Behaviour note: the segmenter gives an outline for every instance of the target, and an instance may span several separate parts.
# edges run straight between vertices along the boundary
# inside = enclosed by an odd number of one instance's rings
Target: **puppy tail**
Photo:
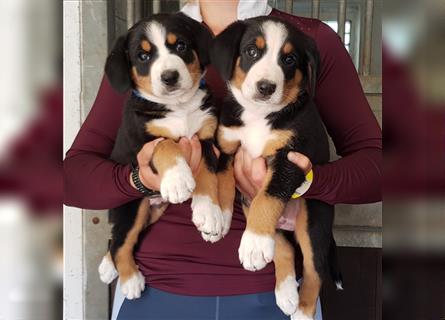
[[[337,290],[343,290],[343,280],[342,276],[338,259],[337,248],[335,240],[332,238],[329,254],[330,269],[331,277],[334,282],[336,286]]]

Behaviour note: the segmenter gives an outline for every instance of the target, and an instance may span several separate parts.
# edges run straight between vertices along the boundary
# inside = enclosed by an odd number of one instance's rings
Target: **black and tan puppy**
[[[267,159],[268,168],[264,184],[249,206],[243,208],[248,222],[240,243],[239,258],[245,269],[254,271],[262,269],[273,260],[276,268],[276,302],[284,312],[299,320],[313,318],[322,281],[330,270],[335,280],[339,286],[341,280],[336,265],[336,248],[332,233],[334,208],[324,202],[309,199],[301,201],[301,209],[295,221],[295,237],[301,248],[304,258],[303,284],[298,294],[294,265],[294,249],[283,233],[276,231],[277,223],[287,203],[295,191],[305,180],[305,174],[287,159],[288,151],[298,151],[308,156],[314,165],[329,162],[328,140],[322,122],[312,99],[312,93],[315,88],[319,58],[315,43],[305,34],[288,23],[277,19],[260,17],[234,23],[214,39],[211,49],[211,61],[227,83],[230,92],[220,111],[218,134],[218,142],[223,152],[218,174],[222,176],[232,176],[232,156],[240,146],[254,158],[261,156]],[[233,192],[225,195],[225,199],[234,200]]]
[[[146,143],[160,137],[167,138],[156,145],[150,165],[154,172],[161,176],[160,192],[162,197],[168,203],[180,203],[192,197],[193,221],[206,241],[217,241],[229,230],[231,214],[221,211],[218,199],[216,168],[218,161],[213,149],[214,136],[217,126],[216,113],[209,93],[202,81],[205,67],[209,61],[207,50],[212,37],[205,27],[182,14],[156,15],[139,22],[129,30],[127,34],[118,39],[107,60],[105,68],[106,75],[114,88],[120,91],[133,90],[126,103],[121,126],[110,158],[119,163],[137,165],[137,154]],[[119,274],[122,290],[128,299],[138,298],[146,283],[134,262],[133,251],[141,232],[145,227],[159,218],[166,206],[153,210],[147,197],[110,210],[110,221],[113,225],[110,251],[103,259],[99,268],[100,278],[108,284]],[[193,176],[191,170],[181,152],[177,142],[182,137],[190,138],[196,134],[201,142],[203,158],[197,176]]]

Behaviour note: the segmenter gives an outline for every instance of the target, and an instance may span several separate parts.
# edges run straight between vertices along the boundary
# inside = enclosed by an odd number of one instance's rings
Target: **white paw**
[[[102,282],[109,284],[118,276],[118,273],[115,267],[113,262],[110,258],[108,254],[103,257],[103,258],[98,268],[99,275]]]
[[[229,231],[231,226],[232,216],[232,211],[230,210],[225,210],[222,212],[223,216],[223,227],[222,236],[224,237]]]
[[[192,220],[196,227],[200,231],[202,236],[205,241],[209,241],[213,243],[219,240],[223,237],[223,233],[224,219],[223,215],[219,206],[214,204],[209,196],[199,195],[195,195],[192,200],[191,207],[193,211]]]
[[[145,279],[142,274],[138,271],[126,281],[125,282],[121,282],[121,288],[122,292],[126,297],[126,298],[130,300],[138,298],[140,298],[141,294],[141,293],[145,288]]]
[[[165,172],[162,180],[160,186],[160,190],[162,198],[166,201],[172,203],[181,203],[189,199],[191,195],[195,188],[195,181],[191,169],[183,158],[177,158],[177,164],[173,167],[169,169]]]
[[[314,320],[314,318],[306,315],[299,309],[297,309],[295,313],[291,316],[291,320]]]
[[[299,301],[298,284],[294,276],[289,276],[284,280],[280,284],[275,290],[276,303],[280,308],[286,315],[291,315],[295,313],[297,309]]]
[[[238,252],[239,254],[239,259],[245,270],[254,271],[263,269],[268,263],[272,261],[274,256],[275,242],[272,236],[262,235],[256,234],[246,229],[243,234]]]

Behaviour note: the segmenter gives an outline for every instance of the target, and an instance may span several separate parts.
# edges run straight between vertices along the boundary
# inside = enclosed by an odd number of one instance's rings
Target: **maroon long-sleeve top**
[[[336,33],[329,27],[318,20],[292,16],[274,9],[271,14],[286,19],[315,39],[321,56],[321,68],[316,91],[315,101],[327,129],[341,158],[328,164],[314,167],[314,182],[304,197],[319,199],[331,204],[342,203],[365,203],[379,201],[381,197],[381,183],[382,149],[381,130],[368,104],[352,61]],[[159,289],[181,294],[196,295],[227,295],[269,291],[274,290],[275,280],[273,263],[257,273],[245,271],[239,263],[237,250],[246,223],[241,208],[236,204],[230,233],[216,244],[205,243],[191,221],[190,201],[179,205],[171,205],[159,221],[152,226],[142,239],[135,254],[138,265],[148,284]],[[120,125],[125,96],[115,92],[104,77],[95,102],[64,161],[65,183],[65,205],[94,209],[106,209],[118,206],[142,195],[129,185],[130,166],[114,163],[109,158]],[[220,102],[226,91],[224,84],[211,66],[206,74],[206,80],[216,98]]]

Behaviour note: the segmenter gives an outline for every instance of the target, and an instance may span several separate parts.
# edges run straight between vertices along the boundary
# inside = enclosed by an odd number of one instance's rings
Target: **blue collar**
[[[199,86],[199,89],[203,89],[206,88],[206,82],[204,77],[202,78],[201,78]]]
[[[148,99],[144,97],[135,89],[133,89],[132,92],[132,94],[141,99],[149,101]]]

